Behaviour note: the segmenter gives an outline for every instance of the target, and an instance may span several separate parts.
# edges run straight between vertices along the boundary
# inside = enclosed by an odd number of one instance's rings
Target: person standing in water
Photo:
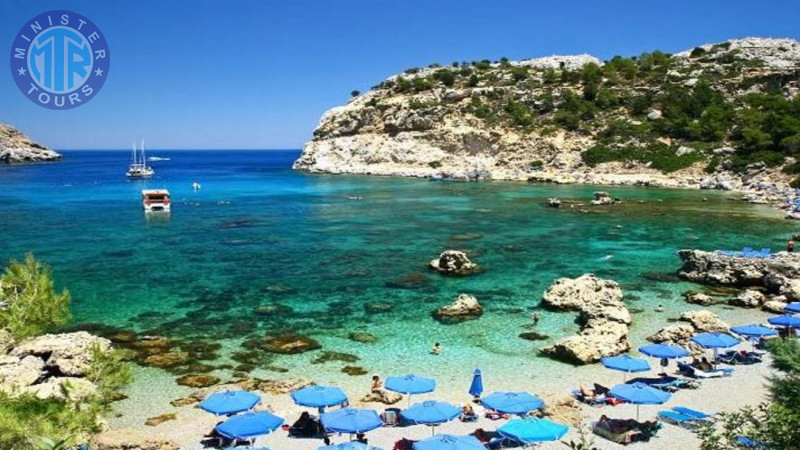
[[[431,349],[430,353],[434,355],[439,355],[441,352],[441,346],[439,342],[436,342]]]
[[[789,253],[793,253],[794,251],[795,242],[793,238],[790,238],[787,243],[787,250],[785,250]]]

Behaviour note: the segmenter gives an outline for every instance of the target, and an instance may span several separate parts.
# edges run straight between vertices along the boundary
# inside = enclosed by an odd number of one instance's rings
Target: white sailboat
[[[140,152],[137,152],[135,142],[133,143],[132,156],[132,161],[126,174],[127,177],[132,178],[148,178],[154,175],[154,171],[151,167],[147,166],[145,152],[144,139],[142,139]]]

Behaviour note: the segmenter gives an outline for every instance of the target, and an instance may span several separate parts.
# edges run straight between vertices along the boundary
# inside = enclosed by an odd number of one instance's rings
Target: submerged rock
[[[369,372],[366,369],[360,366],[353,366],[347,365],[349,366],[344,366],[341,370],[341,372],[351,376],[360,376],[365,375]]]
[[[332,361],[349,362],[355,362],[361,360],[358,356],[346,353],[340,352],[324,351],[311,361],[311,364],[320,364]]]
[[[426,276],[419,272],[414,272],[386,282],[385,286],[390,288],[407,289],[423,289],[430,286],[430,282]]]
[[[443,322],[458,322],[466,320],[478,319],[483,314],[483,308],[475,297],[467,294],[460,294],[451,304],[435,310],[433,314],[436,319]]]
[[[372,343],[378,341],[377,337],[369,333],[365,332],[352,332],[348,334],[348,339],[356,342],[365,343]]]
[[[711,305],[717,302],[715,299],[709,295],[702,293],[694,292],[686,295],[686,301],[689,303],[705,306]]]
[[[260,347],[267,352],[281,354],[297,354],[322,348],[318,341],[306,336],[292,333],[286,333],[277,336],[271,337],[262,343]]]
[[[199,388],[204,387],[212,386],[217,384],[221,381],[220,378],[212,375],[204,374],[188,374],[178,378],[177,383],[184,386]]]
[[[188,363],[190,359],[190,355],[186,352],[169,352],[167,353],[155,354],[147,357],[143,362],[145,365],[164,368],[182,365]]]
[[[479,270],[479,266],[471,261],[464,252],[455,250],[446,250],[437,258],[430,262],[430,267],[442,273],[452,275],[466,275],[474,273]]]
[[[388,303],[378,302],[372,302],[364,305],[365,311],[368,313],[373,314],[384,313],[389,312],[393,310],[393,305]]]
[[[529,332],[524,332],[519,334],[518,336],[523,339],[528,340],[537,341],[542,340],[546,340],[550,338],[548,335],[540,333],[533,331]]]

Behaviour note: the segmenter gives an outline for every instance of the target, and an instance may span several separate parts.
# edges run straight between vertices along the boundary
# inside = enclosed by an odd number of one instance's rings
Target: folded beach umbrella
[[[434,391],[436,386],[436,380],[429,378],[421,377],[414,374],[409,374],[401,376],[391,376],[387,378],[384,385],[386,389],[392,391],[408,395],[408,403],[410,406],[411,395],[416,394],[429,393]]]
[[[261,412],[253,412],[234,416],[224,422],[216,427],[217,432],[226,437],[233,439],[249,439],[258,436],[268,434],[283,424],[284,419],[262,410]]]
[[[533,417],[522,418],[510,420],[497,430],[500,435],[525,444],[548,441],[554,441],[562,438],[567,434],[569,427],[546,419]]]
[[[378,414],[375,410],[367,409],[345,408],[321,414],[321,423],[326,430],[333,432],[354,434],[367,432],[382,426],[383,424]]]
[[[481,373],[480,369],[476,369],[473,373],[473,377],[468,393],[474,397],[480,397],[483,391],[482,373]]]
[[[656,389],[642,383],[632,383],[630,384],[620,384],[613,387],[610,391],[610,395],[630,403],[637,405],[637,421],[639,417],[639,405],[644,404],[662,404],[669,400],[671,396],[670,393]]]
[[[768,322],[773,325],[784,327],[796,328],[800,328],[800,317],[786,314],[786,315],[777,316],[772,318],[768,319]]]
[[[650,364],[644,359],[632,357],[628,355],[621,355],[619,356],[604,357],[600,360],[603,366],[609,369],[620,371],[627,373],[650,371]]]
[[[366,444],[360,442],[352,441],[353,442],[348,442],[332,445],[323,446],[318,448],[318,450],[383,450],[377,447]]]
[[[347,401],[347,396],[341,388],[328,386],[312,385],[293,391],[290,395],[294,402],[300,406],[321,408],[343,404]]]
[[[218,415],[226,415],[233,414],[249,410],[257,404],[261,400],[258,395],[242,390],[237,390],[233,391],[224,391],[215,393],[210,395],[198,405],[203,410]]]
[[[445,434],[439,434],[413,444],[413,450],[484,450],[487,448],[475,437],[470,435],[466,436],[460,436]]]
[[[777,331],[771,328],[754,324],[749,325],[733,327],[732,326],[731,331],[739,335],[750,338],[758,338],[778,335]]]
[[[677,346],[665,344],[652,344],[640,347],[639,351],[644,354],[652,357],[669,359],[685,357],[689,355],[689,352],[684,348]]]
[[[406,410],[401,411],[401,416],[406,420],[418,424],[422,424],[429,425],[434,427],[442,423],[447,422],[457,417],[462,413],[461,408],[446,402],[429,401],[415,404]]]
[[[494,392],[480,401],[487,408],[503,413],[510,414],[521,415],[540,408],[544,406],[544,402],[539,398],[526,392]]]
[[[786,312],[793,313],[800,313],[800,302],[794,302],[786,305],[784,309]]]

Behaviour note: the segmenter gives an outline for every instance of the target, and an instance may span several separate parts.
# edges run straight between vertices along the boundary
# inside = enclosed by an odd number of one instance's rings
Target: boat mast
[[[135,144],[135,140],[132,144],[132,161],[131,165],[134,166],[136,165],[137,160],[137,156]]]
[[[145,148],[144,139],[142,136],[141,141],[141,148],[142,164],[145,168],[146,167]]]

